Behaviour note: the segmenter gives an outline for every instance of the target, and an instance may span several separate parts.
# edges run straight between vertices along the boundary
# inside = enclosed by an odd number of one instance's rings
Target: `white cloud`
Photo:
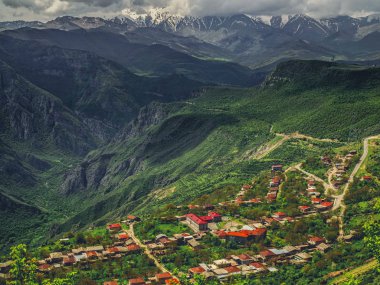
[[[165,8],[170,12],[183,15],[188,14],[200,16],[211,15],[221,15],[241,13],[247,13],[255,15],[269,15],[292,14],[303,13],[319,17],[347,14],[352,15],[360,15],[380,12],[380,0],[271,0],[0,0],[0,14],[8,18],[21,14],[26,18],[31,18],[31,17],[43,19],[61,15],[117,15],[127,8],[141,12],[145,10],[156,8]]]

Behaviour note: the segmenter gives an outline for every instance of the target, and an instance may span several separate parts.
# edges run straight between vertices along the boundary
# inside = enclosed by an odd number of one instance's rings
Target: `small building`
[[[242,272],[243,271],[236,266],[230,266],[228,267],[223,268],[224,270],[228,272],[229,275],[241,274]]]
[[[246,184],[242,186],[241,190],[244,191],[248,190],[253,188],[253,186],[248,184]]]
[[[299,206],[298,209],[299,209],[301,213],[305,214],[310,212],[311,211],[311,207],[309,206]]]
[[[207,225],[208,223],[201,219],[201,218],[194,214],[187,214],[186,216],[186,220],[189,224],[190,226],[198,231],[207,231],[208,229]]]
[[[53,268],[53,266],[49,264],[42,264],[38,266],[37,269],[40,273],[41,272],[45,273],[51,271]]]
[[[270,183],[270,187],[277,187],[279,186],[281,182],[281,178],[277,176],[276,176],[273,178],[272,179]]]
[[[199,242],[194,239],[190,239],[186,241],[188,242],[187,243],[194,249],[199,249],[201,246]]]
[[[325,242],[325,239],[321,237],[313,236],[315,237],[310,237],[308,241],[309,244],[313,246],[316,246],[317,245]]]
[[[106,281],[102,284],[107,285],[118,285],[118,281],[114,280],[112,281]]]
[[[50,258],[52,263],[59,263],[63,261],[63,253],[61,252],[52,252],[54,253],[50,253],[49,258]]]
[[[66,266],[71,266],[75,264],[76,263],[76,259],[74,255],[73,254],[69,254],[69,255],[63,257],[63,265]]]
[[[282,219],[287,217],[286,213],[282,212],[277,212],[275,213],[271,216],[275,219]]]
[[[312,198],[311,200],[312,204],[315,204],[313,205],[317,204],[321,204],[322,203],[322,199],[320,198]]]
[[[264,251],[260,251],[259,254],[260,258],[264,261],[267,261],[272,259],[276,257],[276,253],[275,255],[272,251],[268,250],[262,250]]]
[[[282,172],[283,170],[283,165],[279,164],[275,164],[277,165],[272,165],[272,171],[277,172],[278,171]]]
[[[133,215],[128,215],[127,217],[127,221],[131,223],[132,222],[137,222],[142,220],[138,217]]]
[[[118,236],[118,240],[123,241],[125,241],[129,239],[129,235],[126,233],[120,233]]]
[[[202,267],[200,266],[198,267],[190,268],[188,271],[191,276],[194,276],[198,274],[201,274],[207,271]]]
[[[366,175],[365,177],[364,175],[362,179],[364,179],[362,180],[368,182],[372,181],[372,176]]]
[[[128,245],[127,248],[128,252],[131,253],[137,252],[141,251],[141,247],[139,245],[135,244],[130,244],[132,245]]]
[[[251,267],[258,272],[261,272],[266,270],[266,268],[264,264],[258,262],[254,262],[249,264],[250,266]]]
[[[98,253],[95,251],[88,251],[87,253],[86,251],[87,260],[92,261],[97,260],[98,258]]]
[[[111,232],[117,232],[121,231],[122,227],[121,224],[117,223],[115,224],[111,224],[107,226],[107,229]]]
[[[335,202],[325,201],[321,203],[321,206],[328,208],[328,209],[333,207],[334,203]]]
[[[295,260],[302,261],[309,261],[313,258],[312,257],[310,254],[303,252],[299,253],[297,253],[294,257]]]
[[[165,284],[165,281],[168,280],[172,279],[173,278],[171,274],[169,272],[165,272],[163,273],[159,273],[155,275],[156,282],[158,282],[160,284]]]
[[[323,253],[327,252],[331,247],[332,246],[325,243],[321,243],[316,246],[316,250],[317,250]]]
[[[225,259],[222,259],[218,260],[214,260],[213,263],[216,267],[221,268],[223,268],[231,266],[231,262],[229,260]]]
[[[234,255],[230,257],[240,265],[246,265],[251,263],[254,262],[254,259],[250,256],[247,254],[241,254],[237,256],[235,255]]]
[[[95,251],[96,252],[100,253],[104,251],[104,247],[101,245],[97,245],[99,246],[90,246],[85,248],[85,252]]]
[[[208,216],[211,217],[213,222],[217,223],[222,221],[222,215],[219,214],[219,213],[212,211],[208,213]]]
[[[140,277],[138,278],[131,279],[128,281],[128,285],[145,285],[146,283],[144,279]]]

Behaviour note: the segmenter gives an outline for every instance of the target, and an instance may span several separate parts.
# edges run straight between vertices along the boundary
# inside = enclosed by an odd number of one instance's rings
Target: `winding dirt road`
[[[358,162],[351,173],[348,180],[344,186],[344,189],[341,195],[330,195],[335,199],[334,204],[332,211],[338,210],[340,208],[341,210],[337,218],[339,222],[339,235],[338,240],[342,240],[344,236],[344,215],[346,210],[346,206],[344,202],[344,198],[348,192],[352,183],[353,183],[355,177],[366,159],[368,155],[369,149],[369,141],[375,139],[380,139],[380,135],[376,135],[378,136],[373,136],[365,138],[363,142],[363,153]],[[325,189],[325,195],[328,196],[330,190],[335,191],[332,181],[333,180],[333,176],[336,172],[336,168],[334,164],[333,169],[329,170],[328,179],[328,184],[322,179],[313,174],[301,169],[301,164],[297,164],[294,168],[300,171],[306,175],[322,183]]]
[[[152,260],[153,260],[157,268],[162,272],[168,272],[172,274],[168,269],[166,269],[164,265],[160,263],[158,259],[153,255],[146,245],[141,242],[139,238],[136,237],[134,230],[134,224],[136,223],[131,223],[130,226],[129,230],[126,231],[136,244],[137,244],[143,249],[145,254]]]

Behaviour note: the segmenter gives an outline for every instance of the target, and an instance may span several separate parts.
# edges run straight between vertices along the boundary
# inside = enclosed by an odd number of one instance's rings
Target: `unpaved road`
[[[171,273],[170,271],[165,268],[165,266],[161,264],[157,258],[153,255],[146,245],[141,242],[136,236],[134,232],[134,224],[133,222],[130,226],[130,228],[127,232],[136,244],[137,244],[143,249],[145,254],[152,260],[153,260],[157,268],[162,272],[167,272]]]

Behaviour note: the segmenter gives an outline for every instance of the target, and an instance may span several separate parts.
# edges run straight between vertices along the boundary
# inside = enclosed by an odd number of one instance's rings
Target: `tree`
[[[37,267],[34,260],[29,260],[28,257],[27,247],[24,243],[16,246],[11,247],[10,257],[13,262],[11,268],[10,273],[12,280],[11,284],[18,285],[32,285],[36,284],[36,271]]]
[[[29,258],[29,254],[27,250],[27,246],[25,244],[21,244],[16,246],[11,247],[10,258],[12,261],[12,265],[10,270],[11,280],[10,284],[15,285],[35,285],[39,284],[37,276],[37,269],[36,260]],[[77,284],[76,280],[77,272],[71,272],[64,278],[60,278],[52,280],[45,280],[41,283],[44,285],[72,285]]]

